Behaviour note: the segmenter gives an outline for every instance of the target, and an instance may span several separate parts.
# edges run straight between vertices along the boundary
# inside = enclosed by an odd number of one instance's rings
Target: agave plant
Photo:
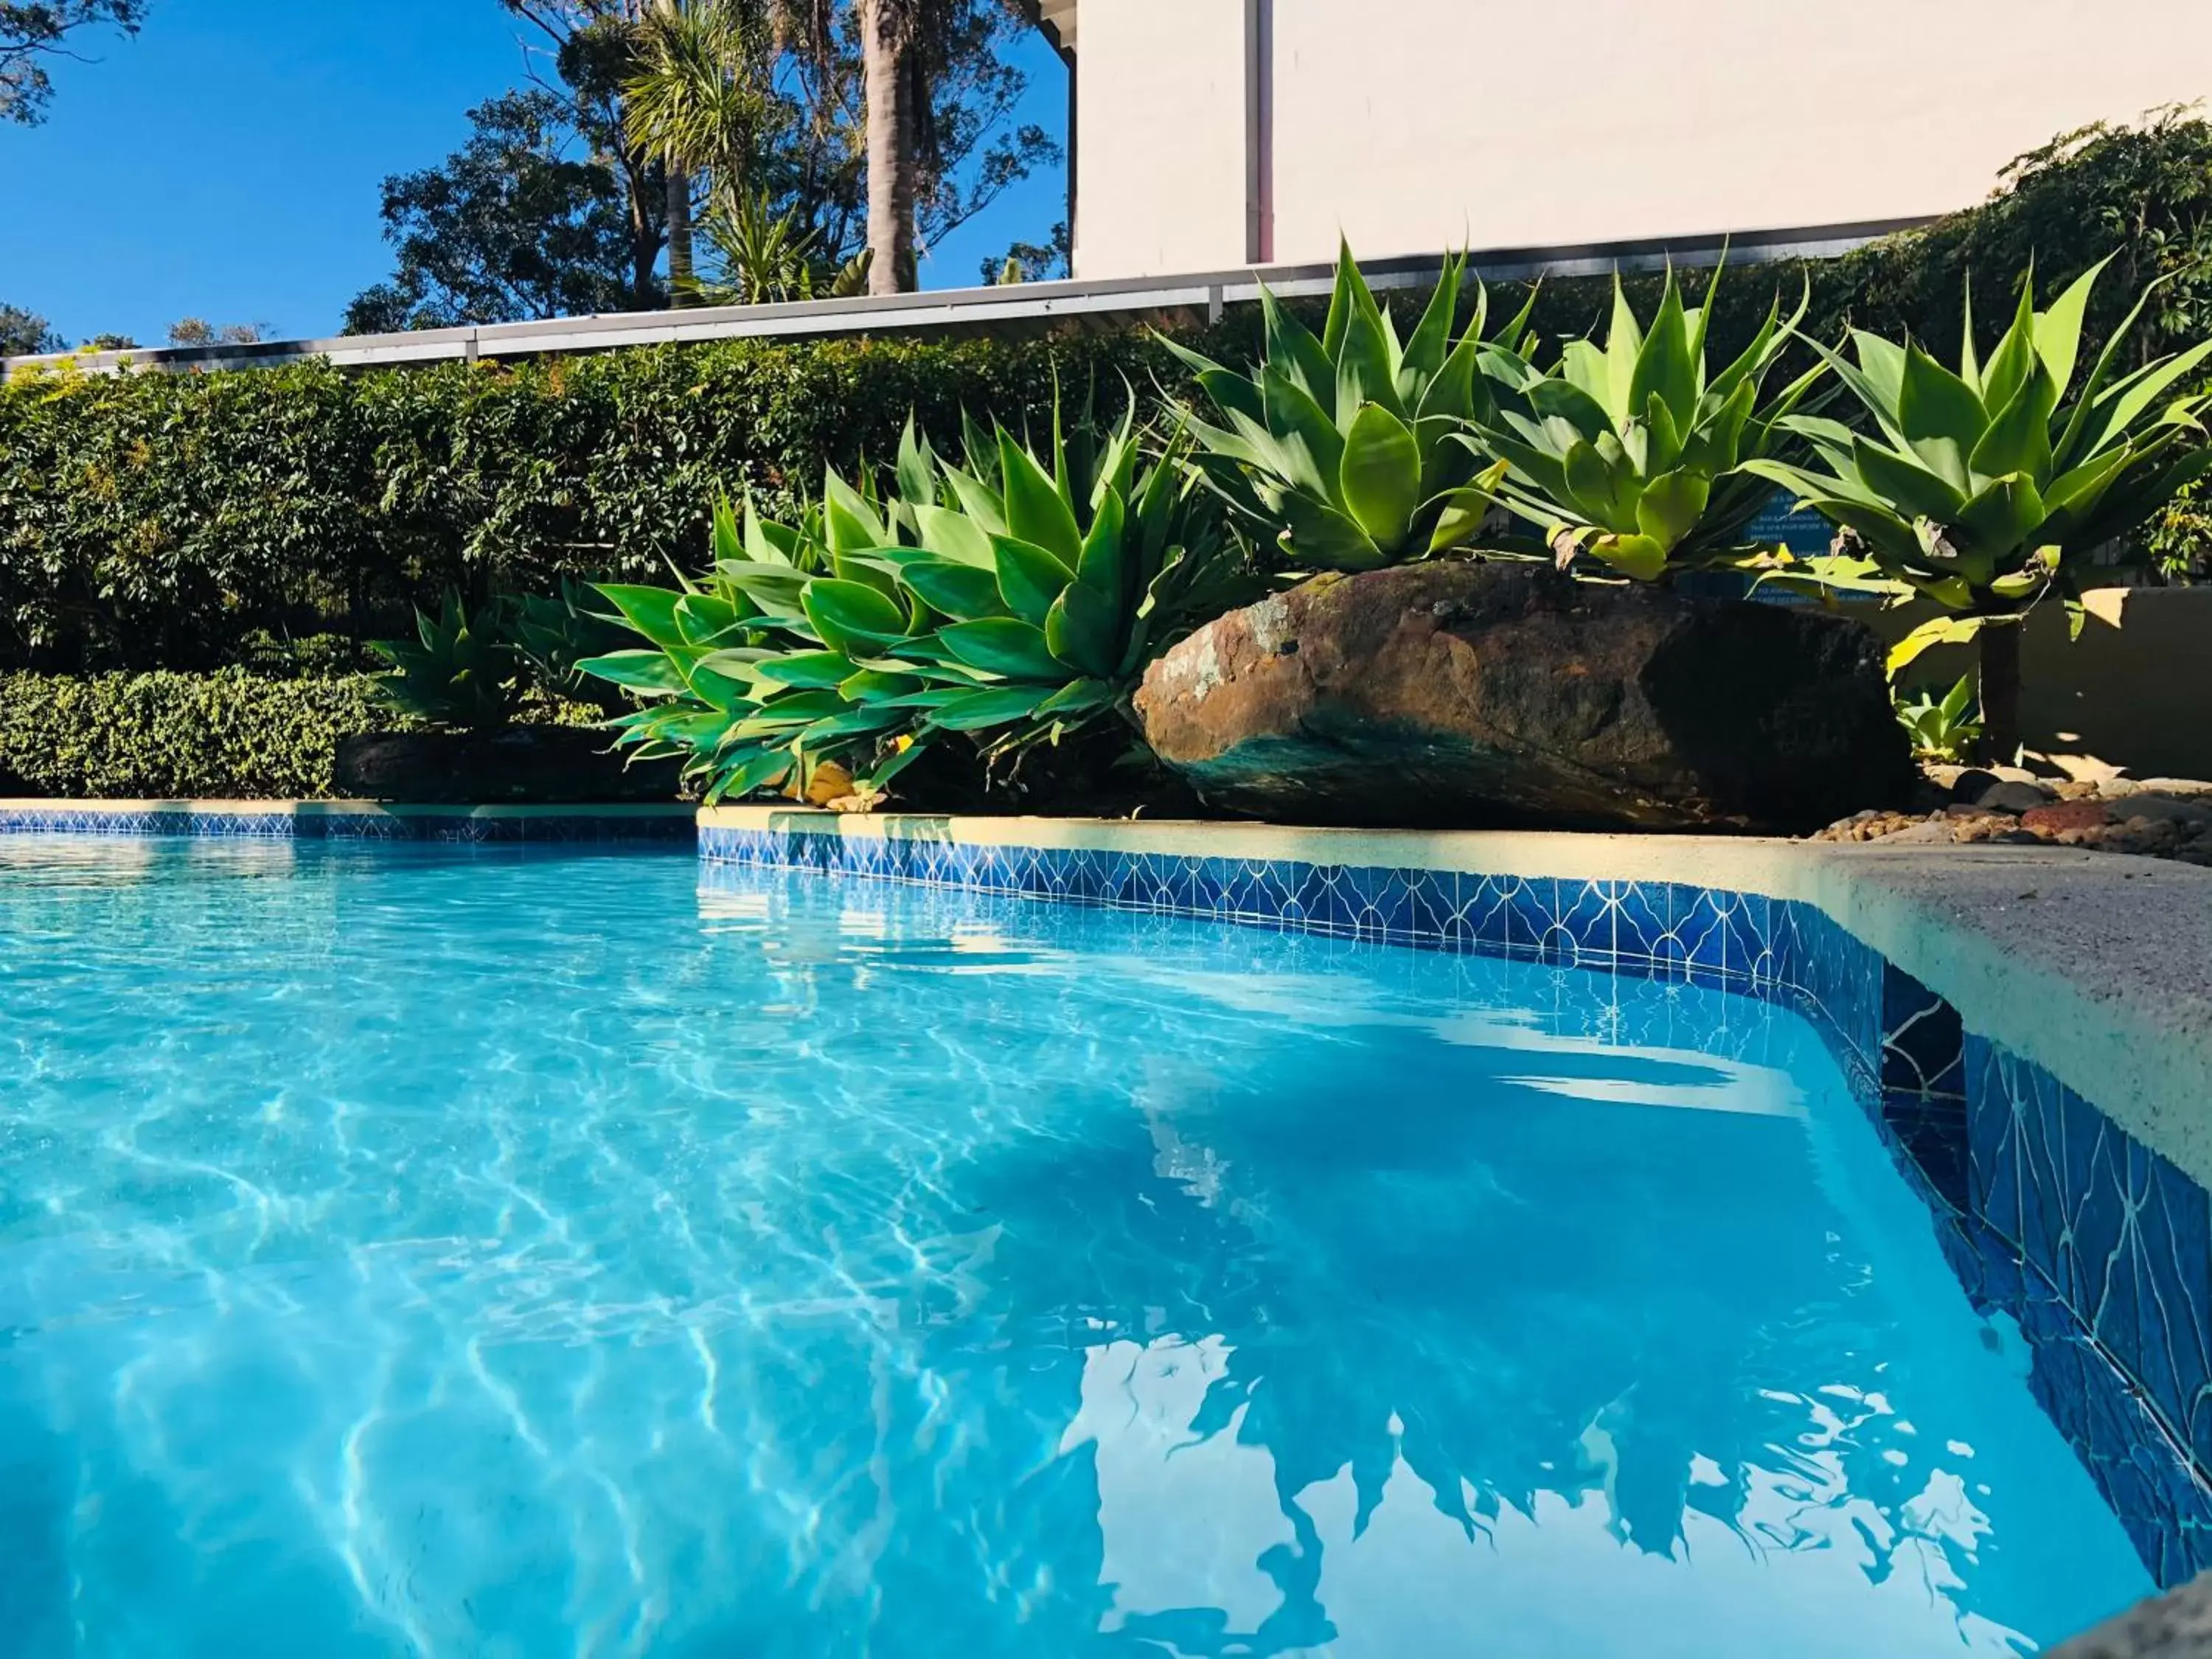
[[[372,690],[378,701],[398,713],[438,725],[463,729],[482,729],[503,726],[512,716],[518,696],[515,657],[504,640],[495,605],[471,620],[458,592],[447,592],[436,616],[417,611],[417,640],[370,642],[370,649],[395,672],[374,678]]]
[[[699,228],[709,248],[714,273],[702,277],[698,289],[703,302],[711,305],[749,305],[854,296],[865,293],[872,257],[866,248],[841,261],[825,245],[818,231],[807,226],[795,207],[777,210],[766,191],[738,182],[718,187]]]
[[[1986,362],[1978,356],[1970,294],[1959,369],[1948,369],[1911,341],[1901,345],[1862,331],[1852,335],[1855,360],[1814,343],[1871,421],[1870,433],[1807,416],[1789,422],[1817,454],[1818,467],[1765,459],[1752,470],[1791,490],[1841,529],[1835,556],[1804,562],[1802,574],[1817,582],[1932,600],[1948,613],[1913,630],[1891,653],[1893,673],[1930,646],[1979,640],[1982,703],[1990,751],[2008,760],[2019,746],[2019,626],[2034,605],[2054,598],[2071,609],[2078,629],[2081,556],[2136,528],[2212,465],[2202,415],[2210,398],[2172,390],[2212,355],[2212,341],[2126,371],[2124,343],[2150,295],[2147,290],[2075,389],[2082,325],[2101,264],[2075,282],[2046,312],[2034,310],[2033,271],[2026,277],[2014,319]]]
[[[1616,276],[1610,332],[1603,348],[1587,339],[1570,341],[1549,374],[1510,354],[1488,353],[1483,362],[1497,386],[1495,404],[1476,415],[1478,431],[1459,440],[1477,453],[1510,463],[1496,495],[1506,509],[1538,526],[1563,569],[1584,555],[1635,580],[1658,580],[1676,570],[1737,562],[1748,556],[1747,529],[1773,494],[1750,464],[1771,454],[1781,426],[1817,382],[1818,368],[1762,403],[1765,382],[1804,310],[1784,323],[1778,302],[1747,348],[1717,374],[1708,376],[1706,338],[1718,270],[1698,307],[1689,307],[1670,268],[1655,319],[1644,329]]]
[[[589,589],[572,578],[562,576],[557,595],[520,595],[510,599],[502,622],[505,641],[532,672],[538,684],[551,694],[571,702],[598,701],[607,688],[580,670],[581,661],[623,647],[625,630],[593,610]]]
[[[713,572],[682,591],[610,586],[601,590],[650,648],[617,653],[581,666],[654,700],[623,721],[624,740],[653,754],[683,752],[712,800],[779,787],[801,793],[826,759],[848,768],[870,799],[941,736],[971,733],[993,761],[1122,712],[1142,667],[1192,623],[1242,599],[1251,580],[1173,442],[1160,458],[1146,458],[1128,420],[1099,445],[1080,430],[1071,442],[1055,414],[1049,465],[1006,433],[970,432],[966,467],[942,461],[908,429],[887,498],[828,473],[821,505],[799,528],[717,508]]]
[[[945,465],[942,502],[910,501],[919,545],[881,548],[874,556],[912,602],[929,612],[933,627],[889,648],[931,683],[896,700],[926,712],[921,731],[987,732],[986,756],[993,760],[1128,710],[1128,696],[1147,662],[1197,623],[1256,595],[1256,581],[1187,465],[1187,441],[1178,434],[1157,458],[1142,455],[1128,420],[1100,450],[1061,442],[1056,422],[1050,466],[1003,430],[996,434],[995,455],[970,441],[969,470]]]
[[[709,803],[778,785],[804,794],[824,762],[869,765],[901,717],[866,711],[863,670],[827,643],[813,619],[815,611],[834,617],[843,609],[831,550],[820,538],[821,512],[801,528],[767,522],[749,502],[742,521],[725,499],[714,509],[710,570],[674,589],[640,585],[601,585],[598,590],[627,628],[647,643],[580,662],[580,671],[635,693],[646,706],[615,721],[621,745],[635,748],[642,758],[683,756],[687,777],[702,787]]]
[[[1320,338],[1263,289],[1266,355],[1256,375],[1240,374],[1163,336],[1162,342],[1191,368],[1226,426],[1191,421],[1206,474],[1243,519],[1273,539],[1291,569],[1369,570],[1466,547],[1474,543],[1491,507],[1490,489],[1504,469],[1485,465],[1455,439],[1469,419],[1486,411],[1490,395],[1477,359],[1486,351],[1516,361],[1528,344],[1530,304],[1491,342],[1484,341],[1488,296],[1479,283],[1473,323],[1455,337],[1466,260],[1448,260],[1437,288],[1411,335],[1401,342],[1389,310],[1378,303],[1346,246],[1340,255],[1328,316]]]
[[[1899,694],[1894,702],[1898,719],[1911,738],[1916,756],[1948,763],[1958,762],[1978,745],[1984,728],[1975,708],[1972,681],[1970,677],[1961,677],[1940,699],[1926,689],[1908,701]]]

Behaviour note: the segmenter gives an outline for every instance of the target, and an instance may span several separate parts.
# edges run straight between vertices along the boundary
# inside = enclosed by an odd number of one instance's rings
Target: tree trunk
[[[672,305],[681,309],[700,303],[695,270],[690,205],[690,173],[672,154],[663,158],[665,170],[667,236]],[[659,11],[673,22],[679,12],[679,0],[659,0]]]
[[[656,275],[662,240],[657,229],[646,219],[634,212],[630,233],[632,274],[631,294],[633,308],[641,311],[655,309],[659,303]]]
[[[699,301],[694,263],[690,198],[690,179],[687,172],[672,164],[666,170],[666,193],[671,300],[675,307],[695,307]]]
[[[1986,764],[2015,764],[2021,744],[2021,709],[2022,623],[1985,626],[1978,635],[1978,695],[1983,721],[1982,758]]]
[[[911,292],[918,286],[915,237],[915,131],[919,112],[915,106],[910,45],[902,0],[862,0],[868,191],[868,245],[872,256],[868,290],[877,295]]]

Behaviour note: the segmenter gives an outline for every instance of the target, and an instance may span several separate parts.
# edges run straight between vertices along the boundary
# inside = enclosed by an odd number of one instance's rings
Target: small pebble
[[[2176,779],[2131,780],[2108,768],[2066,778],[2040,777],[2022,769],[1928,765],[1915,811],[1867,809],[1832,824],[1812,838],[1829,842],[1896,845],[2045,845],[2158,857],[2212,868],[2212,783]]]

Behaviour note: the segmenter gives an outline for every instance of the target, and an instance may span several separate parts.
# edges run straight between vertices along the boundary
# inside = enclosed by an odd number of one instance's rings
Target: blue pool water
[[[1049,1659],[1085,1655],[1868,1659],[2028,1651],[2093,1622],[2151,1588],[2072,1454],[2028,1397],[2018,1334],[1977,1318],[1814,1031],[1795,1014],[1697,988],[852,882],[699,867],[684,854],[15,840],[0,860],[0,1652],[25,1658]]]

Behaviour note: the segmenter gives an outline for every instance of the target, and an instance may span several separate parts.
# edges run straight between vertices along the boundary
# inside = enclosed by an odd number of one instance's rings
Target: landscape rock
[[[2048,804],[2054,799],[2053,793],[2037,784],[2017,781],[1999,781],[1991,785],[1974,803],[1982,810],[2002,811],[2017,815]]]
[[[2212,1574],[2207,1574],[2164,1595],[2148,1599],[2104,1625],[2050,1651],[2046,1659],[2212,1659]]]
[[[2021,815],[2020,823],[2023,829],[2053,834],[2069,830],[2084,830],[2106,824],[2112,811],[2102,801],[2084,799],[2060,802],[2034,808]]]
[[[1879,645],[1856,623],[1814,611],[1743,602],[1695,599],[1652,587],[1576,583],[1542,565],[1451,562],[1316,580],[1208,624],[1152,664],[1135,701],[1152,749],[1213,806],[1290,821],[1374,824],[1802,831],[1856,809],[1907,801],[1919,784],[1888,703]]]
[[[2142,818],[2193,827],[2212,823],[2212,802],[2177,799],[2167,795],[2141,792],[2125,798],[2124,811],[2130,819]]]
[[[1962,838],[1959,830],[1949,823],[1939,820],[1926,820],[1879,838],[1885,846],[1901,846],[1932,844],[1948,844]]]
[[[1978,769],[1930,762],[1923,764],[1921,799],[1940,803],[1921,811],[1865,810],[1832,823],[1813,838],[1832,842],[1928,845],[1947,839],[1958,844],[2041,845],[2166,859],[2212,868],[2212,786],[2184,780],[2133,781],[2106,768],[2102,778],[2046,778],[2029,785]],[[2053,798],[2015,814],[2013,808],[2031,788]]]
[[[517,726],[483,732],[376,733],[344,739],[338,744],[334,768],[335,791],[340,797],[430,805],[633,803],[671,801],[678,798],[680,765],[673,760],[625,766],[623,755],[608,752],[613,734],[586,726]]]

